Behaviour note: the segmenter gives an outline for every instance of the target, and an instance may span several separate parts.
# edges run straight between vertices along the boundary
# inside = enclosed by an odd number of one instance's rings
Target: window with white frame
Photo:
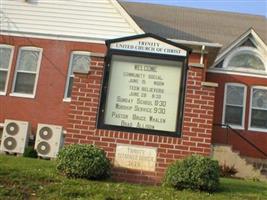
[[[6,94],[8,80],[10,68],[12,60],[13,54],[13,47],[8,45],[1,45],[0,43],[0,94]]]
[[[224,61],[223,66],[224,69],[234,71],[252,73],[263,74],[261,73],[265,74],[267,73],[267,69],[265,65],[266,60],[262,54],[255,48],[251,47],[239,47],[230,54],[229,55]]]
[[[267,87],[254,86],[251,90],[251,101],[250,114],[250,118],[249,129],[253,130],[266,131],[267,131]]]
[[[227,83],[225,86],[224,102],[223,119],[223,124],[227,124],[230,125],[235,128],[244,128],[245,105],[246,99],[246,86],[241,84],[233,83]]]
[[[72,88],[73,84],[74,76],[74,72],[78,72],[80,73],[87,72],[89,71],[90,59],[90,52],[77,51],[73,51],[71,54],[69,65],[67,81],[66,82],[65,92],[64,99],[70,99],[71,97]]]
[[[24,96],[34,97],[36,89],[38,78],[42,54],[42,50],[41,48],[31,47],[20,47],[19,51],[16,68],[14,81],[13,84],[13,94],[21,94]]]
[[[228,64],[228,67],[232,67],[237,69],[242,68],[240,69],[245,68],[253,70],[265,71],[264,63],[262,62],[260,58],[253,54],[244,52],[245,53],[242,53],[238,54],[231,58],[231,59]]]

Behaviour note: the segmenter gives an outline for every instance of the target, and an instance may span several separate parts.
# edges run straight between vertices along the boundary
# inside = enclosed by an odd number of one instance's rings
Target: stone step
[[[240,156],[240,153],[236,151],[233,151],[232,147],[228,145],[214,145],[213,148],[213,158],[218,160],[221,166],[225,164],[230,167],[233,166],[237,169],[236,177],[245,178],[249,178],[254,179],[256,178],[262,180],[267,180],[267,176],[266,177],[265,174],[267,175],[267,169],[265,172],[265,163],[264,162],[264,167],[263,169],[263,164],[258,162],[256,164],[255,160],[250,159],[246,159],[245,157]],[[262,169],[264,173],[264,176],[261,173]]]
[[[266,180],[267,178],[267,171],[265,172],[261,172],[262,176],[264,176]]]
[[[267,159],[258,159],[246,157],[244,157],[247,161],[247,162],[251,164],[256,168],[258,169],[267,171]]]
[[[214,151],[221,151],[222,148],[224,152],[226,150],[228,152],[232,152],[237,154],[240,155],[240,152],[237,150],[235,150],[231,147],[233,146],[223,144],[221,145],[215,144],[217,145],[213,145],[213,148],[214,146],[216,150]]]

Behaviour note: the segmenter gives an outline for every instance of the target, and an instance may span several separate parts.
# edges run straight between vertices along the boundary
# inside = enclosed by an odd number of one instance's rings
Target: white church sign
[[[144,37],[139,36],[123,39],[113,40],[108,43],[109,50],[106,62],[105,77],[103,81],[102,95],[99,115],[98,120],[98,127],[106,129],[147,133],[150,134],[160,134],[174,136],[179,136],[181,133],[181,126],[182,122],[185,76],[187,66],[188,49],[184,49],[175,43],[154,36],[144,35]]]
[[[136,39],[128,41],[124,41],[111,44],[110,47],[111,49],[124,50],[140,52],[152,53],[157,54],[173,55],[178,56],[187,56],[187,51],[178,47],[168,44],[154,38],[150,37],[145,37],[147,38]]]

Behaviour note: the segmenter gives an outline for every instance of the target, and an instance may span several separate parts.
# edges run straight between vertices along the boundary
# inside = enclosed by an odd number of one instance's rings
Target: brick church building
[[[267,21],[265,17],[251,15],[139,3],[118,2],[114,0],[104,0],[98,3],[78,1],[62,1],[52,2],[39,0],[33,1],[2,1],[0,37],[0,122],[3,128],[7,127],[5,120],[26,121],[30,124],[31,135],[38,134],[38,124],[56,125],[62,127],[65,134],[64,144],[80,143],[93,144],[105,150],[115,167],[113,174],[117,179],[135,182],[152,183],[160,181],[167,166],[174,161],[191,154],[212,155],[212,146],[218,144],[227,144],[244,156],[256,159],[267,159],[267,29]],[[134,157],[122,159],[123,155],[130,157],[138,154],[140,159],[149,158],[142,163],[128,164]]]

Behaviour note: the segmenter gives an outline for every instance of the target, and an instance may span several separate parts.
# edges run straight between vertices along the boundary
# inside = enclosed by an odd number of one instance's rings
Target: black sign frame
[[[107,50],[108,48],[107,54],[105,58],[104,71],[102,82],[102,86],[97,119],[97,128],[100,129],[111,130],[123,132],[141,133],[143,134],[158,135],[174,137],[181,137],[182,133],[184,106],[185,95],[188,66],[188,59],[191,49],[160,37],[150,33],[138,35],[111,40],[106,40]],[[168,60],[182,62],[182,71],[180,83],[179,94],[179,103],[177,112],[176,125],[176,129],[174,132],[158,130],[150,129],[145,129],[133,127],[128,127],[112,125],[104,123],[105,111],[107,96],[109,79],[110,79],[111,62],[114,55],[125,56],[139,57],[144,58],[148,58],[164,60]],[[146,38],[151,37],[171,45],[182,49],[186,51],[186,56],[178,56],[174,55],[158,54],[145,52],[141,52],[125,50],[111,49],[110,47],[112,43],[114,43],[136,39],[141,38]]]

